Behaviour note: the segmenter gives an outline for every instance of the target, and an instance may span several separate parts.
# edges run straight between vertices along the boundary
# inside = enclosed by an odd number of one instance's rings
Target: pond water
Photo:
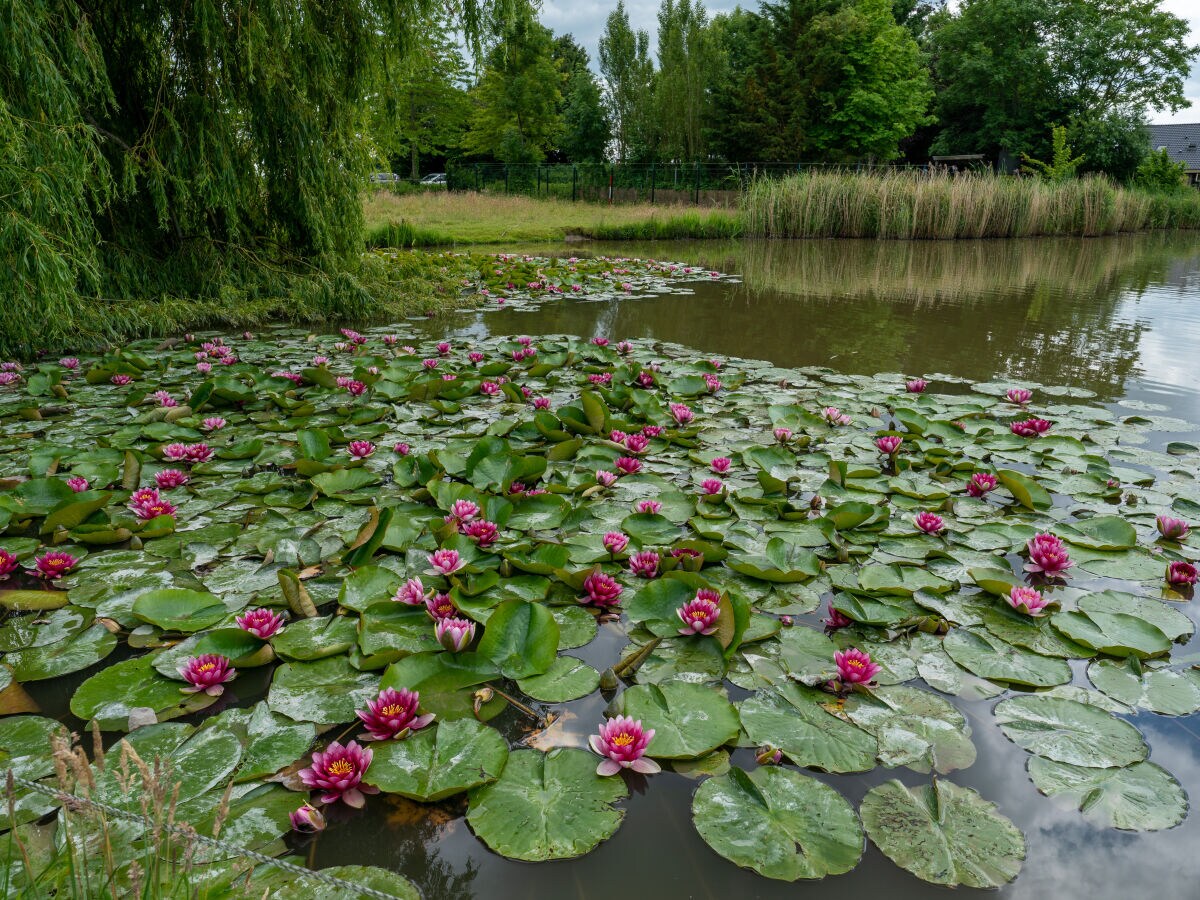
[[[741,283],[699,284],[689,293],[589,302],[551,302],[531,310],[503,309],[466,313],[448,332],[454,338],[560,333],[673,341],[707,353],[768,360],[780,366],[825,365],[847,373],[901,372],[936,379],[938,372],[972,379],[1069,385],[1091,389],[1120,415],[1134,415],[1149,407],[1200,424],[1200,239],[1189,235],[1103,239],[948,243],[801,242],[714,244],[703,243],[515,248],[537,254],[603,254],[682,260],[738,275]],[[618,834],[580,860],[530,865],[495,856],[473,836],[462,817],[465,805],[440,808],[432,818],[413,805],[375,803],[348,825],[326,831],[311,850],[315,865],[368,862],[402,871],[430,898],[610,897],[615,891],[653,897],[752,898],[871,896],[921,899],[944,892],[900,870],[870,844],[856,870],[821,882],[775,883],[728,863],[707,848],[691,824],[690,799],[697,782],[665,772],[634,791]],[[994,801],[1025,832],[1029,854],[1019,879],[998,892],[1003,898],[1091,898],[1196,896],[1200,875],[1200,823],[1194,814],[1169,832],[1133,834],[1090,826],[1075,809],[1037,794],[1025,770],[1027,758],[1003,736],[989,712],[995,701],[954,700],[970,721],[979,759],[951,777]],[[1144,713],[1132,718],[1152,746],[1152,759],[1172,772],[1192,797],[1200,797],[1200,715],[1174,719]],[[911,785],[928,783],[928,776],[881,768],[865,775],[820,776],[857,805],[870,787],[894,776]],[[567,722],[555,742],[581,744],[604,704],[596,697],[570,705],[579,720]],[[600,669],[616,660],[622,643],[614,638],[575,652]],[[753,767],[751,751],[737,751],[735,762]],[[1175,657],[1200,661],[1187,647]],[[1197,620],[1193,603],[1178,607]],[[1076,680],[1084,683],[1082,664],[1075,662]],[[959,888],[957,897],[985,894]]]

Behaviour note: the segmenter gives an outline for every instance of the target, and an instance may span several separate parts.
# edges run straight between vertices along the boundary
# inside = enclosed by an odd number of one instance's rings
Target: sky
[[[595,68],[598,53],[598,42],[608,15],[617,6],[617,0],[543,0],[541,20],[557,34],[570,33],[588,50]],[[1175,113],[1164,111],[1150,111],[1150,121],[1154,123],[1178,122],[1183,123],[1200,122],[1200,61],[1193,68],[1184,90],[1191,105]],[[633,28],[650,32],[652,49],[656,40],[658,0],[627,0],[626,5]],[[1200,44],[1200,0],[1163,0],[1163,7],[1190,22],[1192,43]],[[710,0],[705,4],[710,15],[730,11],[740,3],[735,0]],[[753,0],[743,0],[740,5],[749,8],[757,6]]]

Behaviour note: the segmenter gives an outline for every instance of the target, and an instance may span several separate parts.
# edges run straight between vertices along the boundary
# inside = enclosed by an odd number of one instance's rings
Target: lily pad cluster
[[[181,782],[181,814],[203,829],[233,781],[223,836],[280,854],[291,823],[316,828],[307,800],[466,802],[466,823],[495,853],[532,862],[586,854],[620,828],[630,785],[662,767],[698,780],[691,813],[698,833],[721,857],[775,879],[831,877],[855,868],[867,837],[900,866],[931,883],[989,888],[1016,878],[1025,855],[1024,837],[996,804],[946,777],[975,762],[972,728],[953,700],[996,698],[993,723],[1029,757],[1029,775],[1040,791],[1074,804],[1101,826],[1145,831],[1173,826],[1186,816],[1187,797],[1125,716],[1137,709],[1178,716],[1200,709],[1200,679],[1171,656],[1194,629],[1179,608],[1190,588],[1163,573],[1200,556],[1191,533],[1160,537],[1155,516],[1200,514],[1195,458],[1151,449],[1154,430],[1177,430],[1171,420],[1116,416],[1078,390],[1037,386],[1014,402],[1006,385],[784,369],[751,360],[711,359],[676,345],[559,336],[434,343],[383,330],[320,337],[293,331],[129,346],[75,362],[33,364],[0,393],[0,546],[13,561],[0,585],[3,710],[32,710],[22,684],[84,672],[69,708],[146,757],[168,758]],[[643,767],[612,766],[584,748],[600,720],[573,734],[561,727],[569,705],[598,692],[638,730],[605,738],[622,746],[649,735]],[[0,757],[30,779],[54,780],[44,745],[59,724],[26,714],[0,720]],[[881,767],[929,774],[928,784],[880,783],[855,808],[838,789],[805,773],[862,773]],[[13,826],[28,829],[55,806],[20,791]],[[119,804],[140,801],[106,781],[95,789]],[[71,557],[65,573],[37,563],[50,551]],[[1091,687],[1074,682],[1070,660],[1085,660]]]

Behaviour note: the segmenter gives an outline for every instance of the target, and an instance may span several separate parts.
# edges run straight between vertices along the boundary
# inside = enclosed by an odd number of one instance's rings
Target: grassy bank
[[[1085,178],[1054,184],[1031,179],[987,176],[933,177],[899,172],[868,177],[853,174],[818,173],[757,182],[745,196],[742,212],[745,236],[768,238],[826,238],[951,239],[1047,236],[1095,236],[1156,229],[1200,227],[1200,192],[1164,195],[1120,188],[1100,178]]]
[[[466,193],[417,194],[398,196],[380,191],[366,196],[364,205],[368,247],[405,247],[506,242],[523,243],[564,241],[570,234],[599,239],[649,239],[734,237],[740,232],[740,219],[736,211],[688,209],[640,204],[607,205],[513,196]]]

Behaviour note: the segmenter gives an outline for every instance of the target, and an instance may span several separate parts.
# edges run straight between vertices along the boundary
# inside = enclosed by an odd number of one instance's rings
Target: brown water
[[[1150,405],[1200,425],[1200,237],[1188,235],[1104,239],[947,243],[806,242],[587,246],[587,252],[685,261],[740,275],[743,283],[698,284],[694,293],[593,302],[563,299],[532,310],[474,311],[441,332],[460,338],[493,334],[571,333],[675,341],[712,354],[767,359],[781,366],[825,365],[850,373],[900,372],[1087,387],[1127,416]],[[752,898],[925,898],[946,893],[901,871],[870,845],[854,872],[820,882],[780,883],[741,870],[714,854],[698,837],[690,821],[690,797],[697,783],[667,772],[651,779],[626,802],[626,818],[616,836],[580,860],[529,866],[496,856],[474,838],[462,817],[466,804],[428,807],[382,799],[324,834],[309,849],[315,866],[373,863],[400,871],[419,885],[426,898]],[[996,895],[1006,898],[1200,898],[1200,815],[1165,833],[1131,834],[1091,827],[1075,812],[1037,794],[1024,769],[1028,756],[1008,742],[991,719],[992,701],[958,704],[970,718],[979,760],[952,780],[976,788],[1024,831],[1030,851],[1021,877]],[[1174,773],[1193,797],[1200,797],[1200,716],[1178,719],[1145,714],[1132,718],[1152,747],[1152,759]],[[871,786],[894,776],[914,785],[928,778],[905,770],[880,770],[862,775],[823,777],[856,805]],[[577,716],[560,739],[579,745],[604,705],[595,696],[569,706]],[[604,635],[579,654],[602,668],[615,660],[622,642]],[[577,247],[504,249],[579,255]],[[747,751],[738,751],[737,764],[753,763]],[[984,896],[984,892],[958,890],[958,897]]]

